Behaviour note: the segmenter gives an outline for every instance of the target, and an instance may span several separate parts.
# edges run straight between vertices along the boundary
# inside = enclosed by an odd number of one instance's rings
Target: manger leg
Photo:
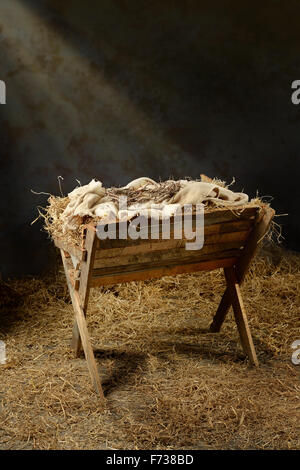
[[[72,338],[71,342],[71,346],[75,353],[75,357],[79,357],[82,347],[80,335],[77,323],[76,316],[74,319]],[[73,298],[75,290],[72,284],[69,274],[69,268],[71,268],[72,267],[68,265],[68,262],[69,258],[67,253],[63,250],[61,250],[61,255],[65,274],[69,292],[72,302],[73,304]]]
[[[75,341],[73,347],[78,348],[82,344],[85,355],[87,362],[89,371],[92,381],[94,388],[101,398],[104,398],[103,392],[99,375],[97,369],[96,361],[95,360],[93,350],[91,344],[86,322],[85,315],[84,311],[81,305],[81,300],[77,291],[73,287],[69,276],[67,262],[64,252],[61,249],[61,254],[65,272],[67,282],[70,294],[75,315],[75,321],[73,329],[73,340]]]
[[[87,252],[87,259],[86,259],[80,263],[80,275],[79,290],[80,304],[83,310],[85,315],[87,311],[89,295],[89,280],[91,268],[92,261],[95,249],[94,243],[95,237],[95,231],[88,229],[85,234],[85,245]],[[80,353],[82,349],[82,344],[76,317],[74,321],[72,336],[71,345],[75,353],[75,357],[79,357]]]
[[[272,219],[274,215],[274,209],[268,208],[264,210],[263,216],[259,218],[257,224],[250,235],[238,261],[236,267],[234,274],[237,278],[240,285],[244,279],[245,275],[258,248],[260,242],[268,230]],[[210,326],[210,332],[219,332],[232,303],[231,299],[232,297],[228,286],[224,293],[216,313]],[[226,278],[226,269],[224,273]]]
[[[75,355],[75,357],[79,357],[82,349],[82,343],[81,341],[79,329],[77,323],[76,318],[75,318],[73,326],[72,335],[71,346],[74,351]]]
[[[224,293],[216,313],[210,326],[210,331],[213,332],[219,332],[227,314],[231,306],[231,296],[228,288],[227,288]]]
[[[229,293],[231,298],[231,302],[233,307],[234,314],[241,341],[245,354],[247,354],[250,360],[253,365],[258,366],[258,362],[247,318],[240,289],[240,286],[237,279],[234,268],[225,268],[224,270]]]
[[[74,292],[73,299],[73,306],[75,311],[76,319],[86,359],[90,375],[94,388],[101,398],[104,398],[103,392],[100,379],[97,368],[97,366],[94,355],[90,340],[90,338],[87,327],[85,315],[80,303],[78,292]]]

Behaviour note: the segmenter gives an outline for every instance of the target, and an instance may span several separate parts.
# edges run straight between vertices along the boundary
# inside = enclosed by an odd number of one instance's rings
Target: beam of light
[[[0,104],[6,104],[6,85],[4,81],[2,80],[0,80]]]
[[[13,73],[17,76],[20,92],[26,104],[26,110],[17,105],[16,121],[26,122],[26,112],[30,111],[38,115],[46,124],[47,128],[55,138],[57,147],[64,150],[71,135],[81,133],[86,142],[90,142],[94,151],[99,147],[99,154],[101,158],[101,142],[105,142],[105,151],[111,158],[110,168],[132,153],[133,147],[142,154],[145,149],[153,154],[153,164],[160,168],[166,156],[171,156],[175,165],[188,157],[178,145],[165,136],[159,122],[154,123],[146,114],[133,103],[122,89],[114,85],[105,78],[99,67],[95,73],[91,71],[90,61],[78,52],[75,47],[43,20],[38,13],[28,6],[24,5],[21,0],[1,0],[1,15],[3,23],[3,36],[9,49],[10,61],[17,65]],[[71,157],[66,151],[66,160]]]

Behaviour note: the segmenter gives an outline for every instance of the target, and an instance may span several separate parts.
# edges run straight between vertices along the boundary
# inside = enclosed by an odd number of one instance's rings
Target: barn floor
[[[223,273],[219,271],[104,288],[92,291],[88,321],[107,399],[106,406],[102,407],[92,389],[84,357],[75,360],[69,347],[73,315],[62,272],[48,279],[27,279],[2,283],[0,337],[7,344],[7,364],[0,365],[0,449],[300,449],[300,366],[292,363],[292,342],[300,338],[300,255],[275,248],[267,248],[256,261],[243,286],[244,298],[260,364],[258,369],[250,368],[242,353],[232,313],[227,318],[220,334],[210,334],[207,330],[224,288]]]

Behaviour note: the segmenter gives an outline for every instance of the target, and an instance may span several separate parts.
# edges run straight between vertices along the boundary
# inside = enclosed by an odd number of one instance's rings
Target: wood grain
[[[210,230],[209,227],[213,225],[220,225],[216,232],[212,229],[211,233],[217,233],[219,228],[221,234],[222,232],[221,225],[226,224],[227,222],[231,223],[240,222],[247,222],[246,227],[246,231],[254,222],[257,214],[261,208],[256,207],[245,208],[239,215],[227,209],[225,210],[218,210],[214,212],[209,212],[204,214],[204,222],[205,236],[210,234]],[[143,244],[147,241],[149,242],[150,235],[145,239],[137,238],[139,239],[134,240],[130,238],[124,239],[120,239],[118,229],[119,225],[117,222],[116,227],[116,239],[110,239],[108,238],[104,240],[98,238],[97,247],[103,249],[128,247]],[[170,238],[174,240],[174,222],[171,218],[170,225]],[[151,239],[152,244],[162,241],[161,224],[160,222],[159,239]],[[195,231],[196,224],[194,215],[192,226]],[[148,228],[148,233],[150,234],[149,228],[151,223],[151,219],[147,220]],[[227,232],[235,232],[229,226]],[[184,239],[184,230],[180,239]],[[127,226],[130,225],[128,221]],[[226,230],[224,226],[224,231]]]
[[[96,391],[103,400],[104,398],[103,392],[94,356],[93,350],[91,345],[88,331],[85,318],[85,313],[82,308],[80,298],[78,293],[73,289],[68,273],[68,266],[66,262],[66,258],[62,249],[61,254],[63,263],[65,270],[66,278],[72,302],[76,320],[76,324],[79,332],[87,362],[88,368],[93,385]]]
[[[159,278],[165,276],[173,276],[178,274],[189,273],[205,270],[212,270],[231,266],[236,262],[236,258],[231,258],[221,259],[178,265],[178,264],[156,267],[147,267],[143,268],[139,265],[136,271],[119,272],[111,273],[104,272],[96,276],[91,279],[91,287],[95,287],[139,280],[147,280],[153,278]]]
[[[80,261],[84,261],[86,257],[86,250],[76,245],[66,243],[62,238],[54,237],[53,236],[53,240],[56,247],[65,251],[70,255],[72,255]]]
[[[258,366],[258,362],[255,349],[253,342],[243,301],[242,296],[240,291],[240,287],[233,267],[229,268],[225,268],[224,271],[229,293],[233,307],[234,314],[242,345],[245,353],[249,357],[250,361],[253,365]]]
[[[256,223],[247,240],[236,265],[236,274],[239,284],[241,284],[258,249],[261,241],[268,231],[273,217],[274,217],[275,211],[269,207],[266,207],[257,217]],[[231,297],[228,289],[226,289],[223,295],[219,306],[210,326],[210,332],[219,332],[227,314],[231,306]]]

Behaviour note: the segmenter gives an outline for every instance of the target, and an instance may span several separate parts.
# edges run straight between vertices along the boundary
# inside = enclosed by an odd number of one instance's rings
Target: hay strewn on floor
[[[300,338],[300,255],[273,248],[264,250],[247,277],[243,290],[251,328],[260,363],[260,369],[250,368],[242,353],[232,313],[227,319],[220,334],[208,334],[207,330],[224,288],[223,274],[216,271],[121,285],[92,291],[88,323],[97,353],[97,361],[103,377],[107,401],[106,408],[102,409],[91,387],[87,368],[84,358],[74,359],[69,346],[73,315],[63,275],[59,274],[55,278],[12,281],[1,286],[1,292],[9,289],[8,300],[1,303],[0,337],[7,345],[8,363],[0,366],[0,449],[164,449],[201,448],[228,449],[300,449],[300,367],[291,363],[291,343]]]

